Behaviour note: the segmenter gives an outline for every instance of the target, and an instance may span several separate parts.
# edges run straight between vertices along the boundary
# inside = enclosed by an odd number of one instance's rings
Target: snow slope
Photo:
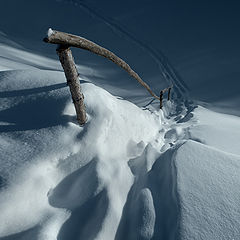
[[[74,111],[66,85],[57,87],[63,79],[63,73],[36,70],[29,70],[25,71],[14,71],[13,76],[18,80],[14,83],[9,81],[10,76],[5,77],[6,72],[1,72],[3,76],[1,81],[4,95],[1,99],[4,104],[4,108],[1,112],[1,119],[5,121],[1,126],[2,133],[1,140],[2,149],[1,154],[1,174],[2,178],[1,207],[1,235],[3,236],[28,230],[39,225],[41,229],[38,233],[41,239],[51,239],[52,235],[57,234],[56,229],[60,228],[59,223],[63,223],[70,214],[62,208],[73,211],[72,216],[66,224],[71,226],[75,211],[78,217],[82,217],[79,212],[86,204],[90,209],[99,203],[99,208],[83,221],[83,225],[93,223],[98,216],[102,230],[95,229],[99,239],[112,239],[116,233],[121,214],[127,195],[133,181],[133,177],[127,163],[130,157],[134,156],[143,150],[146,144],[154,139],[160,124],[159,118],[147,111],[143,111],[134,105],[124,100],[115,98],[105,91],[91,84],[85,84],[83,89],[86,100],[86,104],[88,111],[88,124],[83,128],[78,126],[74,119]],[[32,212],[27,221],[23,221],[26,212]],[[27,81],[26,73],[35,81]],[[82,229],[80,234],[89,234],[87,230]],[[20,117],[13,118],[19,111]],[[14,153],[21,153],[13,158]],[[17,203],[13,203],[16,199],[20,199]],[[33,192],[37,189],[38,193]]]
[[[240,156],[227,153],[205,145],[192,141],[188,141],[179,148],[173,161],[175,162],[177,171],[177,181],[179,197],[180,213],[179,233],[180,239],[238,239],[240,235],[239,224],[239,199],[240,197],[238,189],[240,168]]]
[[[186,106],[176,102],[166,102],[163,111],[158,111],[155,105],[150,105],[144,110],[121,98],[113,96],[106,91],[90,83],[82,83],[88,115],[88,123],[83,127],[79,127],[75,121],[74,110],[65,81],[63,73],[59,71],[41,70],[25,63],[27,69],[19,70],[22,66],[16,59],[16,69],[0,71],[1,85],[1,113],[1,164],[0,227],[1,239],[177,239],[235,239],[239,236],[238,201],[239,150],[238,145],[240,136],[237,132],[240,122],[238,117],[216,113],[190,103]]]
[[[225,114],[230,111],[239,116],[239,98],[236,81],[238,72],[234,70],[238,57],[229,53],[224,60],[217,60],[225,50],[214,55],[212,51],[200,53],[195,51],[193,46],[189,49],[181,39],[175,40],[179,33],[175,25],[182,13],[177,11],[163,12],[173,8],[167,4],[141,2],[137,5],[133,2],[129,3],[127,11],[122,11],[122,5],[118,2],[117,8],[105,1],[101,2],[103,9],[96,0],[82,1],[50,1],[34,2],[27,0],[24,5],[15,0],[9,0],[2,15],[0,39],[0,177],[0,240],[57,239],[98,239],[102,240],[141,239],[239,239],[239,193],[238,189],[240,170],[239,160],[240,124],[239,117]],[[73,51],[77,62],[87,110],[88,122],[83,128],[77,124],[73,106],[65,78],[52,46],[40,45],[39,40],[42,35],[39,29],[46,31],[50,24],[60,30],[82,34],[111,49],[130,63],[156,92],[174,82],[173,101],[165,102],[163,110],[159,110],[159,103],[151,98],[138,84],[108,62],[79,51]],[[175,14],[177,18],[172,18],[171,29],[164,28],[159,32],[154,24],[156,20],[163,27],[158,21],[171,18]],[[18,29],[15,21],[10,21],[8,14],[13,5],[19,10],[15,17],[19,19]],[[182,75],[184,80],[160,50],[163,45],[166,52]],[[73,17],[63,23],[61,19],[63,10]],[[201,100],[202,105],[226,113],[217,113],[198,105]],[[207,58],[208,68],[203,71],[201,65]],[[225,80],[224,76],[230,77],[228,88],[225,88]],[[187,31],[182,26],[187,23],[186,19],[180,22],[181,30]],[[219,70],[211,65],[215,61],[216,66],[225,65]],[[75,19],[79,19],[79,27],[74,26]],[[225,89],[225,97],[221,98],[222,89]],[[142,29],[147,29],[147,34],[142,34]],[[228,25],[221,28],[226,32]],[[211,87],[206,89],[207,80]],[[159,16],[159,11],[163,14],[164,18]],[[223,45],[218,42],[218,49]],[[55,20],[51,18],[54,11]],[[9,38],[17,40],[19,44]]]

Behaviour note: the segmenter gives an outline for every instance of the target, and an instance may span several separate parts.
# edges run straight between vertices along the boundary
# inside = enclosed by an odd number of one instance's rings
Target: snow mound
[[[174,159],[176,170],[177,168],[177,187],[179,196],[180,216],[179,222],[180,234],[180,239],[238,239],[240,235],[239,203],[240,195],[238,188],[240,181],[239,177],[240,171],[240,156],[225,153],[214,148],[192,141],[188,141],[179,148]]]
[[[0,238],[10,240],[17,239],[38,240],[95,239],[103,240],[140,239],[238,239],[240,226],[239,219],[239,186],[240,156],[239,144],[240,140],[240,124],[239,117],[216,113],[195,105],[192,101],[177,99],[179,89],[173,88],[174,101],[164,102],[163,110],[156,109],[157,102],[150,105],[151,99],[143,99],[145,89],[137,89],[128,79],[122,80],[114,75],[115,82],[103,79],[109,73],[109,69],[102,75],[89,67],[78,66],[82,78],[96,82],[119,95],[145,105],[143,109],[119,97],[114,96],[105,90],[91,83],[80,80],[85,99],[88,121],[84,127],[80,127],[77,123],[74,109],[65,78],[58,61],[29,52],[14,44],[6,45],[7,39],[0,46],[0,164]],[[1,38],[6,36],[0,32]]]
[[[4,105],[0,115],[3,122],[0,127],[2,132],[0,140],[3,147],[1,154],[1,179],[4,179],[4,183],[1,187],[0,204],[0,232],[1,236],[5,236],[18,233],[25,238],[31,229],[36,229],[30,236],[37,233],[40,239],[50,239],[76,233],[71,231],[72,224],[76,224],[76,217],[80,222],[80,229],[77,236],[84,238],[89,235],[89,226],[94,226],[95,230],[91,234],[100,239],[113,239],[116,233],[126,198],[134,178],[128,166],[129,158],[141,154],[145,146],[153,140],[161,127],[161,119],[158,115],[142,110],[132,103],[117,98],[95,85],[86,83],[82,85],[87,109],[88,121],[84,128],[77,125],[75,119],[75,113],[66,84],[62,82],[63,74],[51,71],[27,70],[28,71],[4,72],[0,75],[3,88],[1,100]],[[9,84],[9,79],[13,79],[18,75],[18,80]],[[93,209],[86,215],[85,209]],[[31,212],[30,217],[25,215]],[[15,116],[19,114],[21,118]]]

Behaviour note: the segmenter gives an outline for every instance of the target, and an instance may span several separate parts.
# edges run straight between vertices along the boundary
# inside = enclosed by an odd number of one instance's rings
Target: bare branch
[[[129,73],[129,75],[136,79],[142,86],[146,88],[149,93],[155,98],[159,100],[161,100],[140,77],[126,62],[117,56],[112,52],[100,46],[93,42],[79,36],[74,35],[49,29],[48,36],[47,38],[44,38],[44,41],[50,43],[63,45],[71,47],[71,46],[84,49],[92,52],[96,54],[104,57],[110,60],[122,68],[127,72]]]
[[[60,46],[57,50],[58,56],[64,70],[67,81],[68,86],[69,86],[73,102],[75,107],[77,118],[77,120],[80,125],[84,125],[85,124],[87,120],[85,107],[84,102],[84,98],[83,93],[82,93],[80,84],[78,74],[70,48],[69,48],[64,45],[60,45]]]

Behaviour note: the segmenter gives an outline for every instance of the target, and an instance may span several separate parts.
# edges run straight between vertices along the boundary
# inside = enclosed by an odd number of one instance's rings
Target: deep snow
[[[118,239],[240,239],[239,211],[240,137],[240,117],[226,114],[230,112],[239,115],[239,95],[237,89],[237,51],[231,55],[233,46],[219,51],[206,51],[205,40],[197,36],[184,35],[186,42],[176,38],[183,29],[185,33],[192,26],[186,19],[193,13],[163,11],[173,8],[166,4],[141,2],[137,5],[132,2],[124,15],[120,3],[116,8],[102,0],[103,8],[94,0],[84,1],[70,0],[34,2],[27,0],[24,7],[19,1],[9,0],[2,15],[0,38],[0,193],[0,240],[27,239],[96,239],[107,240]],[[106,61],[82,52],[73,50],[85,98],[88,118],[87,124],[81,128],[77,123],[73,106],[65,78],[52,46],[40,45],[40,28],[45,32],[50,25],[57,29],[83,35],[109,48],[125,59],[146,80],[156,93],[173,82],[174,86],[172,100],[164,103],[164,109],[159,111],[159,103],[151,98],[138,84]],[[17,28],[8,15],[13,3],[18,10],[16,17],[22,25]],[[234,35],[228,27],[234,18],[234,12],[221,29]],[[163,28],[166,24],[158,21],[172,18],[171,29]],[[62,23],[61,19],[63,10],[73,17]],[[212,22],[209,28],[213,35],[221,33],[213,28],[219,24]],[[161,51],[162,47],[173,62],[176,70]],[[179,31],[175,25],[182,15],[186,16],[180,24]],[[77,31],[74,25],[76,18],[81,20]],[[225,43],[218,42],[216,48],[220,49]],[[191,9],[191,5],[184,5],[180,8]],[[219,113],[208,109],[203,106],[223,112]],[[156,21],[163,27],[160,32]],[[148,34],[141,34],[145,27]],[[27,21],[33,13],[32,22]],[[214,9],[221,10],[221,4]],[[199,20],[196,13],[195,24]],[[210,45],[216,41],[209,39]],[[210,15],[204,15],[209,21]],[[176,69],[182,74],[183,80]],[[55,20],[51,17],[54,12]]]
[[[82,83],[88,115],[88,123],[83,127],[78,126],[75,119],[75,114],[63,73],[58,71],[40,70],[31,66],[29,69],[0,71],[1,81],[1,159],[0,232],[3,239],[150,239],[202,239],[237,238],[239,234],[238,207],[238,177],[240,169],[238,144],[240,136],[237,132],[240,124],[238,117],[216,113],[190,103],[187,106],[172,102],[166,102],[163,111],[157,109],[158,103],[143,109],[119,97],[115,97],[106,91],[90,83]]]

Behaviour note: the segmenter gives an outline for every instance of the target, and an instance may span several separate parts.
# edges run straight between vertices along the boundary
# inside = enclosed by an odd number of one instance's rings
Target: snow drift
[[[156,114],[141,110],[133,104],[121,99],[112,96],[104,90],[87,83],[82,86],[88,111],[88,122],[84,128],[78,126],[75,122],[75,115],[66,84],[62,85],[60,81],[64,80],[63,73],[31,70],[26,71],[1,72],[1,81],[3,88],[1,101],[3,108],[1,112],[2,129],[1,141],[3,148],[1,155],[2,162],[1,175],[3,179],[1,197],[1,235],[4,236],[40,226],[40,238],[47,239],[58,233],[61,225],[69,216],[69,211],[72,210],[72,215],[63,227],[70,225],[66,231],[61,230],[60,235],[69,234],[75,214],[81,219],[83,215],[80,210],[86,207],[95,209],[88,218],[83,220],[78,235],[87,238],[90,226],[96,230],[90,232],[100,239],[112,239],[116,233],[122,210],[129,190],[133,182],[133,176],[128,166],[128,160],[140,154],[148,143],[154,140],[160,126],[160,117]],[[31,212],[30,216],[24,221],[26,212]],[[14,79],[18,79],[15,83],[9,82],[9,78]],[[100,229],[94,228],[97,220]],[[16,157],[12,155],[19,152]]]
[[[87,107],[88,123],[82,128],[76,123],[74,110],[65,81],[63,73],[54,71],[27,69],[28,70],[0,71],[1,87],[1,126],[1,159],[0,232],[2,239],[139,239],[215,239],[239,236],[238,205],[238,176],[240,172],[238,143],[240,134],[234,135],[240,125],[238,117],[216,113],[191,104],[179,114],[179,108],[169,101],[162,112],[149,105],[146,111],[119,97],[113,96],[106,91],[90,83],[82,84]],[[223,119],[217,124],[216,119]]]

